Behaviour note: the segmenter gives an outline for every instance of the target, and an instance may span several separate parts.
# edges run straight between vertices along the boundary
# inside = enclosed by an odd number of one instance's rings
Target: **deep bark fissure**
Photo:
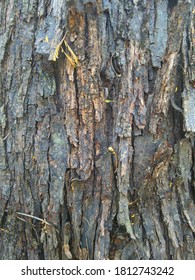
[[[63,110],[63,106],[61,101],[60,99],[61,95],[60,88],[61,81],[59,71],[59,65],[58,67],[55,63],[54,65],[54,74],[56,86],[56,92],[55,96],[56,100],[56,105],[57,113],[59,113]]]
[[[80,127],[82,122],[80,115],[80,111],[79,100],[79,89],[77,79],[77,70],[75,67],[73,75],[74,79],[75,92],[77,103],[76,107],[77,109],[77,115],[78,123],[78,127]]]
[[[50,201],[50,197],[51,197],[50,193],[51,183],[51,176],[50,161],[50,145],[48,145],[46,154],[47,156],[48,172],[48,177],[47,188],[48,200],[48,204]],[[49,130],[48,141],[50,144],[51,142],[51,134]],[[51,117],[49,117],[49,123],[48,121],[49,129],[50,130],[51,121]],[[43,219],[45,218],[43,215]]]

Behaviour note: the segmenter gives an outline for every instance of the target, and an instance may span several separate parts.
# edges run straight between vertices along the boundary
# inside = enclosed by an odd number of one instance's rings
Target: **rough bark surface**
[[[195,259],[194,237],[195,231],[195,152],[194,143],[195,121],[195,0],[141,0],[94,0],[88,1],[6,0],[0,2],[0,76],[1,91],[0,98],[0,259]],[[77,67],[73,67],[70,61],[60,48],[55,61],[56,48],[64,36],[67,43],[79,60]],[[67,45],[61,44],[63,50],[68,53]]]

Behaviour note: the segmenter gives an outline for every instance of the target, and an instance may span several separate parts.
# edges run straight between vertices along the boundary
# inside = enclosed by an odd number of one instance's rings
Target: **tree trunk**
[[[0,2],[1,24],[0,59],[1,63],[0,132],[0,259],[194,259],[195,208],[194,204],[195,192],[195,153],[194,144],[195,122],[195,17],[194,0],[112,0],[55,1],[43,0],[6,0]]]

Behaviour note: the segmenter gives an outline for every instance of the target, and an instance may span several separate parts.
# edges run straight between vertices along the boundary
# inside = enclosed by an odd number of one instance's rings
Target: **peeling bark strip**
[[[97,0],[49,1],[45,0],[21,1],[6,0],[0,2],[0,82],[1,86],[0,107],[0,259],[194,259],[194,236],[195,231],[194,204],[195,181],[194,114],[194,1],[143,0],[101,1]]]

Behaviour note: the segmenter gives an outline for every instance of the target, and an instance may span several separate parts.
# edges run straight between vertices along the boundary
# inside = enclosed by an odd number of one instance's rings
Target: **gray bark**
[[[195,58],[194,53],[195,5],[194,0],[153,0],[149,1],[130,0],[112,1],[104,0],[62,1],[34,0],[30,1],[6,0],[0,2],[1,17],[0,22],[0,83],[1,87],[0,102],[0,259],[194,259],[195,208],[194,204],[195,192],[195,154],[194,143],[195,121]],[[75,63],[74,54],[79,60]]]

